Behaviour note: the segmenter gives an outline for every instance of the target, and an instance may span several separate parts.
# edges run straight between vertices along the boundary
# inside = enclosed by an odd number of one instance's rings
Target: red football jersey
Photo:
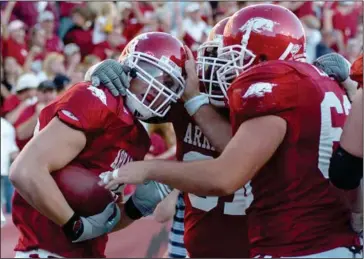
[[[73,86],[48,106],[42,110],[39,120],[41,130],[56,116],[63,122],[72,127],[81,130],[85,133],[87,140],[86,148],[69,164],[85,167],[97,175],[103,172],[115,170],[124,164],[134,160],[142,160],[149,149],[149,137],[143,126],[139,123],[125,107],[122,98],[113,96],[106,88],[96,88],[85,82]],[[75,244],[71,243],[64,234],[61,228],[42,215],[27,203],[16,191],[13,201],[13,220],[21,234],[16,246],[15,251],[26,251],[38,248],[66,257],[103,257],[107,241],[107,235],[91,240]]]
[[[185,230],[184,235],[184,240],[185,246],[191,258],[214,257],[214,258],[221,257],[228,258],[245,257],[249,256],[247,224],[246,220],[245,211],[246,207],[250,204],[251,196],[249,190],[242,188],[233,195],[222,197],[201,197],[191,194],[184,194],[185,207],[184,226]],[[204,135],[199,127],[186,111],[182,103],[177,103],[170,112],[170,115],[175,115],[171,119],[176,133],[177,145],[177,152],[176,156],[178,161],[190,161],[217,158],[219,154]]]
[[[250,118],[268,115],[275,115],[284,119],[287,123],[287,132],[284,140],[273,156],[256,175],[251,181],[252,192],[254,198],[250,206],[247,210],[248,217],[249,239],[251,247],[250,256],[269,255],[274,257],[287,256],[303,256],[322,252],[338,247],[355,245],[358,241],[357,236],[351,229],[348,211],[337,192],[330,184],[328,178],[328,171],[330,159],[334,148],[339,140],[345,120],[350,108],[350,103],[343,91],[336,82],[310,64],[299,62],[277,61],[269,61],[256,66],[242,74],[235,80],[228,91],[231,113],[231,120],[234,134],[242,123]]]

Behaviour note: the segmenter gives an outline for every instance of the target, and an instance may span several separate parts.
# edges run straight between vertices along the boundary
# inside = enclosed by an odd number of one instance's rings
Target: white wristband
[[[200,94],[200,95],[194,97],[186,102],[185,102],[184,106],[187,112],[190,116],[192,116],[198,111],[200,107],[206,104],[209,104],[209,100],[208,96],[204,94]]]

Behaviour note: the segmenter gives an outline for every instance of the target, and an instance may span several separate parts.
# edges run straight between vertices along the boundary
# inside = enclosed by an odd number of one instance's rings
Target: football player
[[[339,84],[317,68],[305,62],[305,35],[301,22],[292,12],[283,7],[267,4],[260,4],[243,8],[230,18],[224,30],[223,45],[218,51],[220,59],[229,61],[217,70],[217,79],[221,89],[229,103],[230,111],[230,119],[234,136],[219,157],[215,159],[184,163],[165,161],[153,161],[130,163],[113,175],[107,187],[119,183],[138,183],[148,180],[157,180],[181,190],[199,195],[229,195],[244,187],[252,191],[252,198],[247,209],[250,250],[250,256],[257,257],[346,257],[358,256],[360,249],[359,239],[350,226],[349,212],[336,190],[330,184],[328,177],[328,170],[332,153],[337,146],[345,119],[350,109],[350,102]],[[209,207],[213,207],[217,200],[212,200]]]
[[[224,63],[216,59],[217,49],[221,44],[222,34],[228,19],[226,18],[215,25],[211,31],[207,40],[199,49],[199,61],[200,83],[196,73],[195,63],[191,62],[185,67],[189,79],[181,101],[173,104],[170,111],[163,120],[153,121],[148,122],[172,122],[176,133],[177,145],[177,160],[182,161],[189,161],[216,158],[225,147],[231,137],[230,125],[228,119],[228,110],[224,104],[223,96],[217,84],[217,80],[213,73]],[[242,188],[233,195],[222,197],[201,197],[191,194],[184,194],[185,208],[185,216],[184,223],[185,227],[184,236],[185,246],[190,257],[249,257],[245,210],[244,212],[245,198],[249,199],[249,191]],[[103,62],[94,70],[89,72],[87,79],[95,78],[105,84],[115,93],[119,91],[123,94],[126,86],[109,83],[113,77],[121,67],[117,62],[110,60]],[[142,217],[145,213],[141,213],[132,219],[123,214],[121,221],[130,223]],[[201,82],[206,90],[207,95],[201,94],[199,88]],[[148,207],[156,207],[149,199]],[[193,59],[193,55],[188,51],[189,61]],[[152,192],[156,189],[149,188],[147,192]],[[215,222],[225,222],[225,224],[215,224]],[[229,231],[229,235],[222,234]],[[236,229],[237,224],[240,228]]]
[[[216,59],[217,49],[221,44],[222,34],[228,17],[215,25],[211,31],[207,40],[199,49],[198,58],[200,82],[197,76],[194,62],[190,63],[186,68],[189,80],[182,98],[184,100],[172,105],[170,112],[163,118],[163,122],[172,122],[175,130],[177,142],[177,160],[182,161],[190,161],[217,158],[232,137],[228,117],[229,112],[226,107],[214,73],[224,62]],[[249,191],[243,188],[238,190],[235,194],[221,197],[202,197],[186,193],[184,195],[185,207],[184,230],[184,238],[185,246],[190,257],[249,257],[249,250],[245,212],[244,207],[250,195]],[[94,77],[100,78],[102,83],[108,83],[113,76],[108,74],[117,67],[117,62],[107,61],[99,65],[106,68],[102,71],[91,71],[88,79]],[[126,87],[107,84],[114,93],[118,88],[122,91]],[[199,88],[201,82],[206,91],[207,95],[201,94]],[[123,215],[121,221],[132,223],[130,218]],[[131,220],[136,220],[145,215],[141,214]],[[189,60],[193,59],[193,54],[189,52]],[[216,224],[216,222],[224,222],[224,224]],[[224,236],[226,232],[230,233]]]
[[[56,100],[42,110],[39,120],[39,131],[23,150],[12,166],[10,178],[16,189],[13,201],[13,220],[21,235],[15,248],[16,257],[46,258],[53,257],[103,257],[108,237],[107,233],[120,227],[117,224],[120,218],[120,208],[114,203],[109,204],[102,213],[88,217],[81,217],[70,207],[50,174],[68,165],[75,165],[84,167],[97,175],[117,169],[122,165],[131,161],[142,160],[149,149],[149,136],[138,119],[145,120],[154,117],[163,117],[170,107],[171,102],[176,102],[183,92],[186,79],[184,69],[186,54],[183,44],[177,39],[167,33],[144,33],[132,40],[120,56],[120,61],[123,65],[123,70],[113,79],[121,80],[130,85],[124,96],[115,97],[103,85],[96,87],[90,82],[82,82],[73,86]],[[124,209],[128,215],[134,212]]]
[[[350,77],[358,83],[358,90],[353,100],[351,111],[345,123],[341,137],[339,147],[335,150],[330,163],[329,173],[330,181],[337,187],[344,190],[355,190],[356,196],[352,202],[352,228],[358,233],[362,233],[363,229],[363,195],[362,184],[361,184],[363,176],[363,122],[362,118],[363,104],[363,95],[362,91],[363,83],[363,54],[352,65]]]

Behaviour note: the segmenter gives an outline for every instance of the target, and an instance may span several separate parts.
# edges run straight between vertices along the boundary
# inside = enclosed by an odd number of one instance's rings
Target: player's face
[[[218,48],[216,47],[209,47],[211,48],[206,48],[204,55],[206,61],[201,69],[203,70],[202,72],[205,79],[210,80],[208,81],[212,84],[207,86],[205,83],[206,88],[209,88],[205,90],[207,91],[211,91],[207,93],[209,93],[213,96],[217,96],[222,95],[221,90],[218,84],[217,80],[217,76],[216,72],[218,68],[220,68],[224,63],[226,63],[221,60],[216,60],[217,56],[217,52]]]
[[[167,97],[171,96],[171,92],[177,94],[181,91],[182,87],[170,74],[155,66],[151,64],[144,61],[139,61],[138,66],[143,70],[138,72],[138,76],[130,81],[130,91],[146,106],[150,108],[155,111],[161,112],[168,108],[171,102],[171,99]]]

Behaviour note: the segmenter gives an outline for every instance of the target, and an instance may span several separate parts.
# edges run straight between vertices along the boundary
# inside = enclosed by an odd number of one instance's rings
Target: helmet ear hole
[[[268,60],[268,58],[265,54],[261,54],[260,56],[259,54],[259,62],[263,62]]]

